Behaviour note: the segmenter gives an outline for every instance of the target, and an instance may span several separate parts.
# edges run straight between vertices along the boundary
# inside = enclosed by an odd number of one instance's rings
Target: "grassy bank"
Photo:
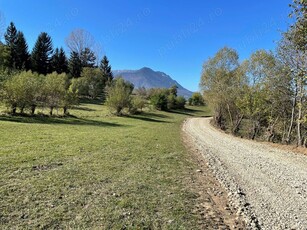
[[[195,169],[195,165],[189,160],[189,156],[180,140],[180,127],[182,122],[187,116],[204,115],[208,114],[207,110],[193,107],[187,110],[172,113],[158,112],[151,112],[129,117],[111,117],[104,106],[97,104],[82,104],[70,112],[76,117],[63,118],[0,116],[0,228],[116,228],[148,228],[191,229],[197,227],[197,218],[191,213],[195,200],[196,195],[190,190],[186,180]]]

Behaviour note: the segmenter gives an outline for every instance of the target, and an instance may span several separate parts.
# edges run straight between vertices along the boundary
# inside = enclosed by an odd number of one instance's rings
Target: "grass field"
[[[13,228],[62,228],[136,229],[195,229],[197,225],[197,218],[192,213],[197,195],[193,193],[186,179],[195,171],[196,166],[192,161],[181,141],[180,128],[182,121],[188,116],[208,115],[206,108],[193,108],[177,112],[150,112],[129,117],[111,117],[106,108],[98,103],[80,105],[70,112],[74,117],[59,118],[41,117],[24,117],[0,115],[0,229]]]

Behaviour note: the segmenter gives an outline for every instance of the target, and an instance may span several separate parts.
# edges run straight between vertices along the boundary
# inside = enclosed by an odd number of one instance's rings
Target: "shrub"
[[[31,107],[31,113],[34,114],[37,105],[41,98],[41,93],[43,81],[42,82],[42,77],[35,73],[29,72],[22,72],[15,75],[5,81],[3,85],[3,89],[1,95],[2,99],[7,106],[11,108],[11,112],[14,114],[16,113],[16,109],[19,108],[22,114],[26,107]]]
[[[193,93],[193,94],[191,98],[189,98],[189,105],[193,105],[198,106],[204,105],[204,100],[202,95],[200,94],[202,93],[197,92]]]
[[[153,94],[150,99],[151,104],[157,109],[160,110],[164,111],[167,110],[167,95],[165,93],[161,92],[156,92],[158,93]]]
[[[132,84],[128,82],[121,78],[117,78],[107,89],[107,97],[106,104],[109,108],[112,113],[118,116],[121,115],[124,108],[131,108],[131,96],[133,89],[134,88]]]
[[[179,109],[184,109],[185,108],[186,100],[184,97],[180,96],[179,96],[177,97],[176,98],[176,108]]]

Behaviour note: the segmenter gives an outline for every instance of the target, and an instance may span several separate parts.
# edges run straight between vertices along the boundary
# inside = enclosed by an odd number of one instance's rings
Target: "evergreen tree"
[[[10,55],[9,66],[10,68],[14,68],[15,67],[16,57],[17,57],[16,52],[16,48],[17,34],[17,30],[13,22],[11,22],[7,29],[7,30],[4,36],[5,36],[5,40],[6,44],[9,49]]]
[[[69,63],[69,71],[72,77],[76,78],[80,77],[82,70],[82,63],[80,58],[78,54],[78,53],[73,51],[70,56]]]
[[[21,69],[25,69],[28,70],[29,68],[29,62],[30,56],[28,52],[28,46],[24,37],[24,35],[22,32],[18,31],[17,34],[15,52],[16,56],[15,63],[15,68],[21,70]]]
[[[32,65],[32,70],[45,75],[52,70],[50,62],[51,62],[51,56],[53,52],[52,43],[51,37],[47,34],[47,33],[43,32],[38,36],[38,38],[33,49],[31,57]]]
[[[104,56],[100,63],[100,67],[99,67],[103,74],[105,79],[106,79],[107,83],[108,84],[112,82],[113,78],[112,70],[111,69],[111,65],[109,65],[109,61],[107,57],[105,56]]]
[[[68,62],[64,51],[63,48],[57,49],[59,48],[56,48],[54,53],[52,57],[52,71],[56,71],[59,74],[63,73],[67,73],[68,71]]]
[[[1,40],[0,43],[0,71],[9,67],[10,59],[10,53],[9,48],[5,45],[1,43]],[[1,76],[0,78],[0,83],[1,81]]]
[[[81,53],[80,58],[82,63],[82,67],[93,67],[95,66],[96,58],[96,57],[93,51],[92,52],[89,48],[85,48]]]

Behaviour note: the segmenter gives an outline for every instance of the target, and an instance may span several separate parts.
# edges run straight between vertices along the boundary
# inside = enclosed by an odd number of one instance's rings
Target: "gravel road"
[[[219,131],[210,125],[210,118],[191,118],[186,120],[183,126],[183,130],[194,144],[198,151],[200,151],[217,178],[220,182],[227,190],[231,205],[237,210],[238,214],[242,215],[250,229],[307,229],[307,156],[281,150],[270,146],[266,144],[237,138]]]

